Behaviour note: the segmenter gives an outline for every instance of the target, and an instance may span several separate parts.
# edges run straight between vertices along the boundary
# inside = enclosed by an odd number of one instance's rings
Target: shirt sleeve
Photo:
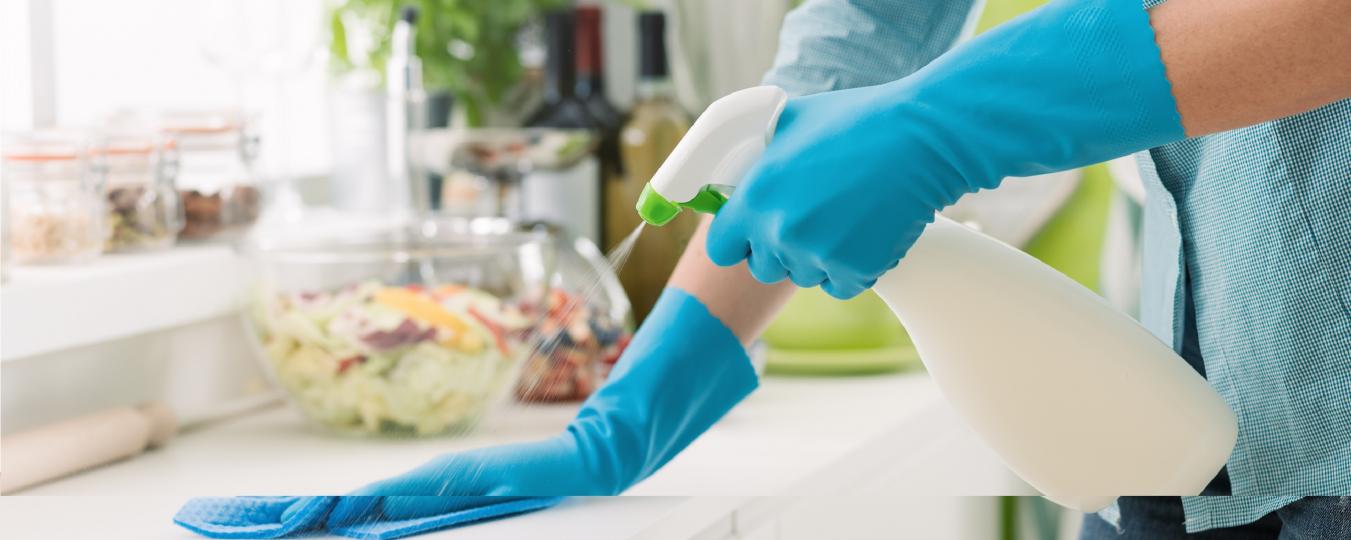
[[[952,47],[958,39],[979,0],[811,0],[787,15],[780,33],[779,46],[773,66],[763,79],[764,83],[783,87],[791,96],[880,84],[901,78],[917,70]]]

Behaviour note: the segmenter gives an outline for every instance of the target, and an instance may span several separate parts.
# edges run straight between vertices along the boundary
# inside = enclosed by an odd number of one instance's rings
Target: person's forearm
[[[756,281],[744,263],[729,267],[720,267],[710,261],[705,251],[705,240],[710,217],[705,215],[673,272],[667,285],[682,289],[696,297],[746,345],[759,336],[791,295],[795,288],[789,281],[768,285]]]
[[[1150,10],[1150,18],[1187,136],[1195,136],[1242,127],[1302,112],[1351,96],[1351,0],[1299,0],[1280,2],[1265,0],[1170,0]]]

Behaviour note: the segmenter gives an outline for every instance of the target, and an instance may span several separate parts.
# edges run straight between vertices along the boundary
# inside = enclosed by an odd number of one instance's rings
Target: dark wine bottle
[[[599,245],[603,245],[603,206],[600,168],[596,156],[589,156],[566,170],[556,171],[533,170],[522,179],[522,215],[525,219],[550,222],[561,226],[571,233],[591,239]],[[526,127],[578,130],[600,133],[600,126],[587,111],[586,104],[576,96],[574,14],[572,10],[551,11],[545,15],[546,55],[542,104],[527,120]]]
[[[557,10],[546,13],[544,17],[546,37],[546,61],[542,104],[526,121],[527,127],[539,127],[573,129],[598,129],[598,125],[588,112],[586,104],[575,94],[576,82],[574,16],[572,10]]]
[[[575,95],[586,105],[586,109],[600,131],[600,158],[607,171],[618,176],[622,171],[618,147],[618,135],[624,121],[623,116],[607,98],[605,92],[602,29],[602,12],[598,6],[581,6],[576,9],[576,35],[575,48],[576,76]]]

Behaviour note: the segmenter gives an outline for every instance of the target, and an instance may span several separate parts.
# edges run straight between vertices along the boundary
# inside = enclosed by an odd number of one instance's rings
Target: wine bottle
[[[632,208],[644,186],[690,127],[690,118],[676,101],[670,76],[665,43],[665,18],[661,12],[642,12],[638,16],[640,46],[638,94],[628,122],[622,129],[619,144],[625,172],[623,181],[606,183],[606,207],[618,210],[607,215],[607,238],[623,239],[640,221]],[[652,228],[644,233],[643,241],[637,244],[631,259],[642,263],[625,265],[620,274],[620,279],[629,295],[636,319],[641,320],[654,304],[698,222],[698,217],[684,213],[663,228]]]
[[[600,245],[602,241],[602,197],[600,171],[597,158],[590,156],[566,170],[533,170],[522,179],[521,194],[521,215],[524,219],[550,222],[560,226],[570,233],[587,238]],[[542,104],[527,120],[526,126],[534,128],[579,129],[599,133],[600,127],[587,110],[586,104],[576,96],[575,45],[575,19],[572,10],[558,10],[545,13],[546,51],[545,73]]]
[[[581,6],[576,9],[576,36],[575,49],[576,75],[575,96],[585,104],[586,109],[598,128],[600,137],[599,154],[606,176],[617,176],[622,170],[618,148],[618,136],[624,120],[623,116],[607,98],[605,93],[601,9],[597,6]]]
[[[575,29],[573,12],[566,10],[557,10],[545,13],[546,51],[545,74],[542,105],[526,121],[527,127],[537,127],[571,129],[594,129],[596,124],[587,110],[587,105],[576,96],[576,68],[574,52],[575,43]]]

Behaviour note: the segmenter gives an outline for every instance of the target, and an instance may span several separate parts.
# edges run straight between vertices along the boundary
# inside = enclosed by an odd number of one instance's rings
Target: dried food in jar
[[[258,218],[261,199],[261,193],[256,187],[245,185],[237,185],[220,192],[208,193],[193,189],[181,190],[180,195],[184,210],[185,222],[179,237],[186,240],[201,240],[250,225]]]
[[[179,193],[184,207],[185,221],[180,237],[184,239],[200,239],[212,236],[220,232],[224,227],[222,197],[220,193],[205,194],[197,190],[185,190]]]
[[[98,155],[90,152],[93,142],[88,133],[77,131],[37,131],[5,136],[0,157],[0,174],[6,187],[7,228],[10,253],[17,264],[52,264],[85,261],[98,255],[103,248],[105,208],[104,170]]]
[[[11,210],[9,238],[11,254],[18,263],[69,262],[87,259],[100,252],[103,241],[100,224],[92,212],[74,211],[66,209],[38,208],[16,208]]]
[[[166,247],[173,242],[180,221],[175,201],[166,200],[166,196],[173,197],[172,192],[163,193],[143,185],[128,185],[109,188],[107,193],[108,219],[107,226],[109,230],[106,251],[128,251]]]

